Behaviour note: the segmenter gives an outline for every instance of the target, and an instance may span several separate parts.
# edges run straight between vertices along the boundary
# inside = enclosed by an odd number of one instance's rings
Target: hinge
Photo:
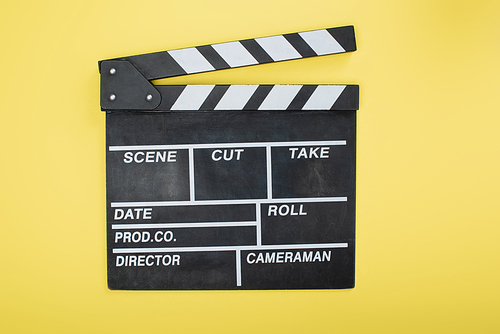
[[[106,111],[121,110],[151,110],[157,108],[161,101],[161,96],[157,89],[128,61],[124,60],[109,60],[100,62],[101,78],[101,109]]]

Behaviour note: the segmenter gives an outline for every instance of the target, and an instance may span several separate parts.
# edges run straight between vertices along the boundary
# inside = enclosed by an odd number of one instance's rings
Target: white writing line
[[[187,206],[209,205],[254,204],[281,203],[305,203],[328,202],[346,202],[348,197],[315,197],[313,198],[286,198],[264,199],[252,199],[230,200],[210,200],[188,201],[164,201],[142,202],[112,202],[110,206],[114,208],[125,207],[141,207],[146,206],[150,207]]]
[[[189,148],[188,152],[189,158],[189,175],[190,195],[190,201],[195,201],[195,190],[194,173],[195,175],[194,168],[194,153],[192,148]]]
[[[161,150],[184,149],[225,148],[238,148],[245,147],[243,148],[258,147],[278,147],[301,146],[308,146],[329,145],[331,146],[346,145],[346,140],[337,140],[335,141],[301,141],[293,142],[295,141],[287,142],[258,142],[236,143],[222,143],[200,144],[188,144],[166,145],[140,145],[118,146],[110,146],[108,151],[123,151],[146,150]]]
[[[253,245],[245,246],[218,246],[196,247],[172,247],[150,248],[113,248],[113,254],[136,253],[152,253],[175,252],[202,252],[225,251],[233,251],[258,250],[262,250],[307,249],[337,248],[347,248],[349,243],[327,243],[321,244],[295,244],[273,245],[265,245],[257,246]]]
[[[261,219],[261,208],[260,204],[257,204],[256,207],[256,225],[257,223],[256,232],[257,239],[256,242],[257,246],[260,246],[262,237],[261,234],[262,234]]]
[[[241,286],[241,250],[237,249],[236,252],[236,280],[237,286]]]
[[[165,223],[143,224],[113,224],[111,229],[142,229],[165,228],[181,228],[216,227],[229,227],[252,226],[257,226],[257,222],[251,221],[247,222],[243,221],[241,222],[208,222],[186,223]]]
[[[272,168],[271,151],[271,147],[267,145],[266,150],[266,159],[267,189],[267,197],[268,199],[272,199],[272,172]]]

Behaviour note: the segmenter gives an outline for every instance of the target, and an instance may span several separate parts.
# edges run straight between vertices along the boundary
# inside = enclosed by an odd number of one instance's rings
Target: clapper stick
[[[154,86],[150,80],[239,67],[347,52],[356,50],[356,45],[353,26],[340,27],[252,39],[139,55],[103,61],[99,63],[101,74],[101,108],[106,111],[127,110],[162,111],[191,110],[358,110],[359,87],[355,85],[162,85]]]

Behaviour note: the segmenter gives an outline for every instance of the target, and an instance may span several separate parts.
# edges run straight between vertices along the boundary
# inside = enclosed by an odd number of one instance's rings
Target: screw
[[[112,75],[115,75],[117,71],[116,70],[115,68],[111,68],[109,72],[111,76]]]
[[[153,97],[151,94],[149,94],[146,96],[146,100],[149,102],[152,101]]]
[[[116,95],[112,94],[110,94],[109,99],[111,101],[115,101],[116,99]]]

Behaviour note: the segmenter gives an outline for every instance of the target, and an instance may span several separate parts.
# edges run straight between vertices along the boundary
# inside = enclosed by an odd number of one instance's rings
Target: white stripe
[[[243,221],[241,222],[209,222],[187,223],[164,223],[142,224],[112,224],[112,229],[142,229],[165,228],[194,228],[217,227],[232,227],[253,226],[257,226],[257,222],[251,221],[247,222]]]
[[[345,50],[333,37],[327,30],[318,30],[314,31],[302,32],[299,34],[306,43],[314,50],[317,55],[322,55],[338,53],[345,52]]]
[[[275,147],[285,147],[308,146],[329,145],[331,146],[346,145],[346,140],[336,140],[334,141],[300,141],[278,142],[257,142],[235,143],[222,143],[200,144],[191,144],[169,145],[142,145],[120,146],[110,146],[108,151],[123,151],[146,150],[159,150],[182,149],[187,149],[191,148],[195,149],[216,148],[225,148],[268,147],[266,146]]]
[[[345,202],[349,199],[346,197],[313,197],[309,198],[286,198],[264,199],[253,199],[231,200],[202,200],[194,202],[188,201],[167,201],[145,202],[111,202],[111,208],[130,207],[140,207],[145,206],[158,207],[181,206],[213,205],[230,205],[253,204],[282,203],[310,203],[333,202]]]
[[[303,107],[302,110],[329,110],[333,105],[346,87],[345,85],[319,85],[315,90]]]
[[[199,110],[199,109],[210,93],[215,86],[216,85],[187,85],[170,110]]]
[[[182,49],[167,51],[172,57],[188,74],[209,71],[215,70],[214,68],[200,52],[195,48],[185,48],[187,49]]]
[[[215,50],[226,62],[231,67],[236,67],[259,64],[254,57],[247,51],[239,41],[234,42],[217,44],[211,45]]]
[[[251,97],[258,87],[258,85],[231,85],[226,92],[217,105],[214,109],[217,110],[242,110],[243,108]]]
[[[265,50],[274,61],[280,61],[284,60],[302,58],[302,57],[291,44],[287,41],[285,37],[281,35],[277,35],[279,36],[274,36],[262,38],[255,39],[260,46]]]
[[[259,110],[286,110],[289,105],[293,99],[297,94],[302,87],[302,85],[275,85],[265,99],[258,109]]]
[[[151,248],[113,248],[113,254],[136,253],[152,253],[175,252],[193,252],[216,251],[254,250],[276,250],[299,249],[314,249],[337,248],[348,248],[348,243],[327,243],[323,244],[289,244],[277,245],[247,246],[218,246],[196,247],[173,247]]]

